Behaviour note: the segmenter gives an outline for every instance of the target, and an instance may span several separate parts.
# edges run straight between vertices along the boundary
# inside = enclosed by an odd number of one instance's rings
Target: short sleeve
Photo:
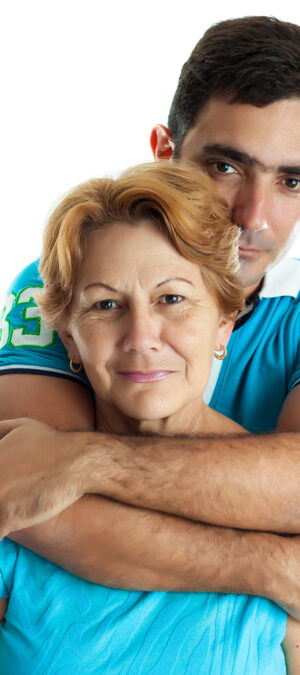
[[[0,543],[0,598],[8,598],[10,594],[13,583],[14,573],[16,563],[18,555],[18,545],[5,537]]]
[[[49,327],[41,317],[39,308],[34,299],[35,293],[43,285],[38,268],[39,261],[37,260],[23,270],[10,287],[0,315],[0,374],[17,373],[25,373],[49,375],[71,379],[89,386],[84,370],[75,375],[70,369],[68,355],[66,350],[57,333]]]
[[[293,372],[289,379],[288,388],[289,393],[295,386],[300,385],[300,293],[295,300],[295,320],[293,328],[293,343],[295,351],[294,361]]]

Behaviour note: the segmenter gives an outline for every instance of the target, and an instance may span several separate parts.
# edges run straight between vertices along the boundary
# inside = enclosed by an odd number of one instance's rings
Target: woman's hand
[[[282,646],[285,655],[287,670],[287,675],[299,675],[300,669],[300,622],[288,616],[287,619],[286,634]]]

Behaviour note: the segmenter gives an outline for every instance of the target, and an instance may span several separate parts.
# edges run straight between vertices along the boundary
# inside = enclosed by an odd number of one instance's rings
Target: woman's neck
[[[146,419],[136,419],[127,416],[109,404],[101,400],[97,400],[96,405],[96,424],[98,430],[107,433],[135,435],[160,435],[164,436],[185,435],[195,435],[201,433],[212,433],[215,429],[216,418],[223,417],[209,408],[202,400],[197,399],[175,413],[165,418],[152,420]]]

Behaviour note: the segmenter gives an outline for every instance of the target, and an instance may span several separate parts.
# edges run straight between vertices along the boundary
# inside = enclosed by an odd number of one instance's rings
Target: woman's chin
[[[131,400],[128,397],[126,400],[115,403],[114,408],[118,416],[122,418],[123,422],[127,420],[129,432],[134,430],[141,433],[162,433],[162,430],[168,421],[174,419],[180,406],[176,405],[175,402],[166,401],[159,398],[146,396]]]
[[[142,423],[143,421],[152,422],[150,421],[157,422],[163,420],[177,413],[177,409],[169,405],[153,404],[147,405],[142,405],[138,407],[134,406],[127,405],[119,411],[124,415],[130,418]]]

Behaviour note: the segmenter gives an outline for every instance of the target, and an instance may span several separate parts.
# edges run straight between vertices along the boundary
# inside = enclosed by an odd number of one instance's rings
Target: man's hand
[[[79,466],[79,455],[76,444],[72,442],[73,434],[56,430],[40,422],[23,418],[23,419],[0,422],[0,539],[12,531],[25,528],[49,519],[59,513],[83,495]]]

